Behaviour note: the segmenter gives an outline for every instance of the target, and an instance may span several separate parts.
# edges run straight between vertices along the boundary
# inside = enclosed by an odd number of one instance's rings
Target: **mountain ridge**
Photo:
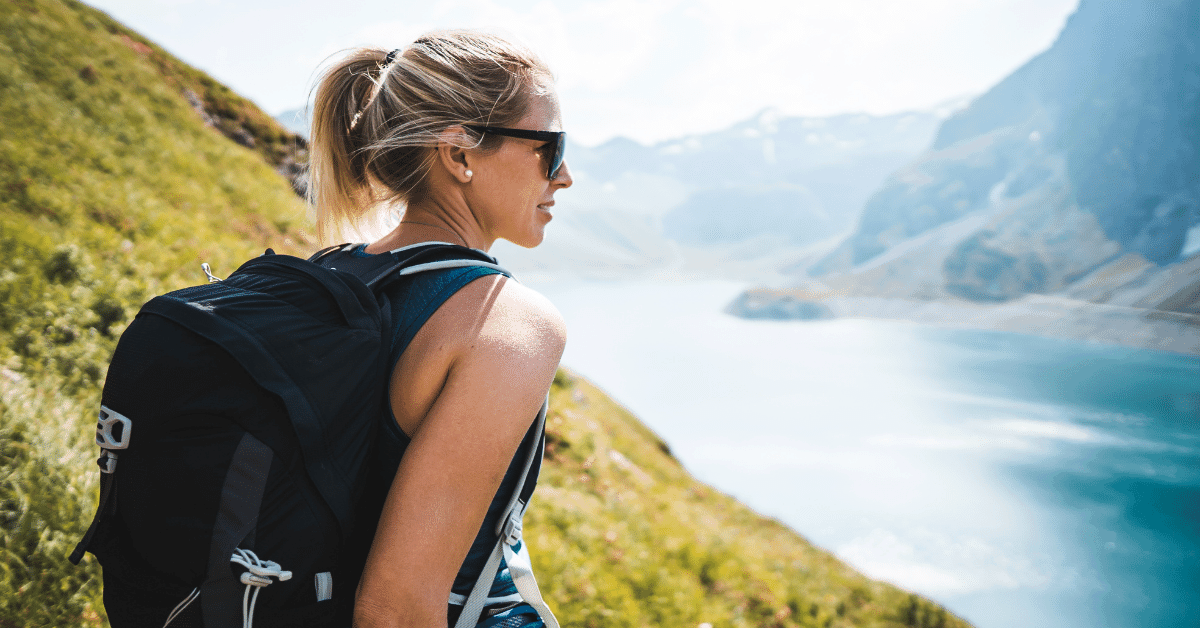
[[[844,315],[874,316],[885,309],[904,319],[902,307],[849,306],[872,298],[940,303],[955,311],[985,303],[1006,304],[1009,319],[987,323],[1020,327],[1020,303],[1064,302],[1063,317],[1085,326],[1083,311],[1101,312],[1089,305],[1143,309],[1156,321],[1171,320],[1185,327],[1164,331],[1166,338],[1195,334],[1193,316],[1200,313],[1200,138],[1200,6],[1185,1],[1125,3],[1108,0],[1083,0],[1054,44],[942,124],[930,149],[892,174],[869,198],[854,232],[826,254],[788,269],[795,283],[819,284],[828,298],[846,298],[837,309]],[[1132,315],[1123,318],[1122,327],[1146,332],[1162,328]],[[754,300],[741,299],[732,310],[752,316],[748,304],[770,302],[760,291]],[[783,290],[779,298],[801,299],[801,295]]]

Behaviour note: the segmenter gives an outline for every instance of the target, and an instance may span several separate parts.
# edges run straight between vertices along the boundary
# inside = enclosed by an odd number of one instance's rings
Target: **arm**
[[[399,417],[411,417],[413,405],[423,406],[420,389],[424,387],[432,398],[428,411],[403,427],[412,438],[389,493],[356,599],[355,626],[361,628],[446,626],[446,605],[451,586],[515,452],[543,402],[565,345],[565,330],[559,315],[547,301],[515,282],[498,279],[474,281],[445,303],[419,334],[425,336],[413,355],[402,358],[396,372],[418,369],[417,394],[394,385],[391,399]],[[422,360],[435,364],[433,369],[420,367]]]

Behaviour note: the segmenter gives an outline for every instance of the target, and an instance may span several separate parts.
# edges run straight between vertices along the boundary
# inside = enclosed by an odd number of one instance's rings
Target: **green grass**
[[[90,555],[79,568],[65,561],[91,520],[98,483],[90,434],[94,420],[89,395],[62,395],[55,388],[62,381],[51,377],[35,383],[7,369],[0,373],[0,627],[104,626],[98,567]]]
[[[97,474],[91,432],[105,371],[117,338],[144,299],[204,280],[198,264],[207,260],[220,277],[267,246],[292,254],[312,250],[304,206],[280,171],[304,159],[304,145],[250,103],[97,11],[69,0],[11,0],[0,5],[0,338],[0,628],[105,626],[98,567],[90,555],[79,568],[64,559],[89,524],[96,500]],[[858,574],[787,529],[690,478],[655,435],[590,385],[563,370],[553,386],[548,463],[525,529],[542,586],[565,626],[843,626],[964,626],[932,603]]]

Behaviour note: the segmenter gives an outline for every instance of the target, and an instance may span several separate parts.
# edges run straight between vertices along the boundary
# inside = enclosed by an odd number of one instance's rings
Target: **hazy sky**
[[[402,46],[429,29],[454,27],[484,28],[523,41],[539,53],[556,72],[567,129],[577,141],[593,145],[618,134],[646,142],[722,128],[770,106],[789,114],[824,115],[848,112],[888,113],[931,106],[960,96],[982,92],[1051,44],[1079,0],[724,0],[604,0],[600,1],[514,0],[340,1],[280,0],[101,0],[90,2],[275,113],[303,105],[316,68],[336,51],[355,45]]]

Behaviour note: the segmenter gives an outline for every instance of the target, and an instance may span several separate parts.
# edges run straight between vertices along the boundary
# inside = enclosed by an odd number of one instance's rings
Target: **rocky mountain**
[[[1035,295],[1051,295],[1113,306],[1161,309],[1187,314],[1200,313],[1200,145],[1200,4],[1187,0],[1139,1],[1083,0],[1054,44],[941,125],[930,150],[895,172],[869,198],[854,232],[831,252],[812,263],[792,266],[790,272],[833,296],[877,296],[921,300],[955,299],[970,302],[1005,303]]]

